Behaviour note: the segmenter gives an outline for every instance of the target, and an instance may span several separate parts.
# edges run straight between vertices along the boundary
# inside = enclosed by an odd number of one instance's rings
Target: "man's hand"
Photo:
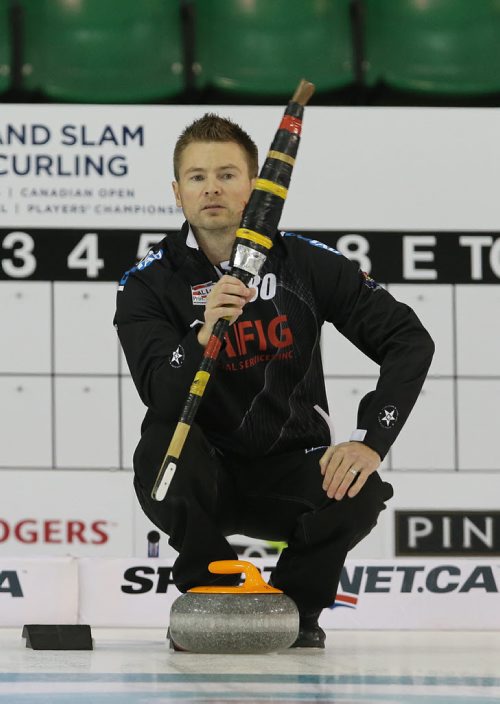
[[[204,315],[205,321],[204,325],[199,329],[197,337],[199,342],[202,346],[206,346],[216,323],[221,318],[226,317],[230,319],[230,324],[234,323],[237,318],[242,314],[243,308],[256,293],[256,288],[249,288],[241,281],[235,277],[228,275],[224,275],[214,286],[207,297]]]
[[[329,497],[340,501],[346,494],[351,498],[357,495],[364,485],[367,479],[380,465],[381,459],[377,452],[361,442],[351,441],[329,447],[320,460],[321,473],[324,477],[323,488]]]

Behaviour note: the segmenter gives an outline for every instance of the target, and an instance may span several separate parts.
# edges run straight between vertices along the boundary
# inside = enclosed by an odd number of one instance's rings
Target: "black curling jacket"
[[[434,343],[411,308],[395,299],[338,251],[317,241],[287,232],[278,234],[257,281],[258,294],[227,332],[217,363],[195,418],[213,445],[222,452],[254,457],[330,445],[330,432],[326,422],[314,409],[315,405],[328,410],[320,350],[320,329],[326,320],[381,367],[377,386],[360,401],[354,439],[361,440],[384,457],[402,428],[420,392],[433,355]],[[141,431],[157,420],[177,421],[204,353],[196,334],[203,321],[205,295],[221,275],[200,249],[186,244],[189,228],[186,222],[180,233],[167,235],[142,261],[124,274],[119,286],[115,324],[138,394],[148,408]]]

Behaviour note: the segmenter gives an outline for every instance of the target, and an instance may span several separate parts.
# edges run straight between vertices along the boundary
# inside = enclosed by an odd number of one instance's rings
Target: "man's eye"
[[[222,175],[222,178],[225,180],[230,180],[234,178],[236,176],[232,173],[226,173]]]
[[[192,181],[201,181],[203,180],[203,176],[200,174],[195,174],[190,177],[191,182]]]

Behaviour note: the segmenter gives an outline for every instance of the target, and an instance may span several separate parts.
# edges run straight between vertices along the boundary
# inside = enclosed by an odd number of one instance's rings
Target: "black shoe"
[[[317,648],[325,649],[325,645],[326,635],[324,631],[318,624],[318,619],[321,613],[321,610],[316,612],[301,613],[299,617],[299,631],[297,639],[295,641],[290,647],[294,648],[298,647]]]

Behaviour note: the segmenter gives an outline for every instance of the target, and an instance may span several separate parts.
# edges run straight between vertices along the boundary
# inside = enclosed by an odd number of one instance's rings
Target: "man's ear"
[[[182,207],[182,205],[179,188],[177,181],[172,181],[172,186],[176,202],[177,207]]]

